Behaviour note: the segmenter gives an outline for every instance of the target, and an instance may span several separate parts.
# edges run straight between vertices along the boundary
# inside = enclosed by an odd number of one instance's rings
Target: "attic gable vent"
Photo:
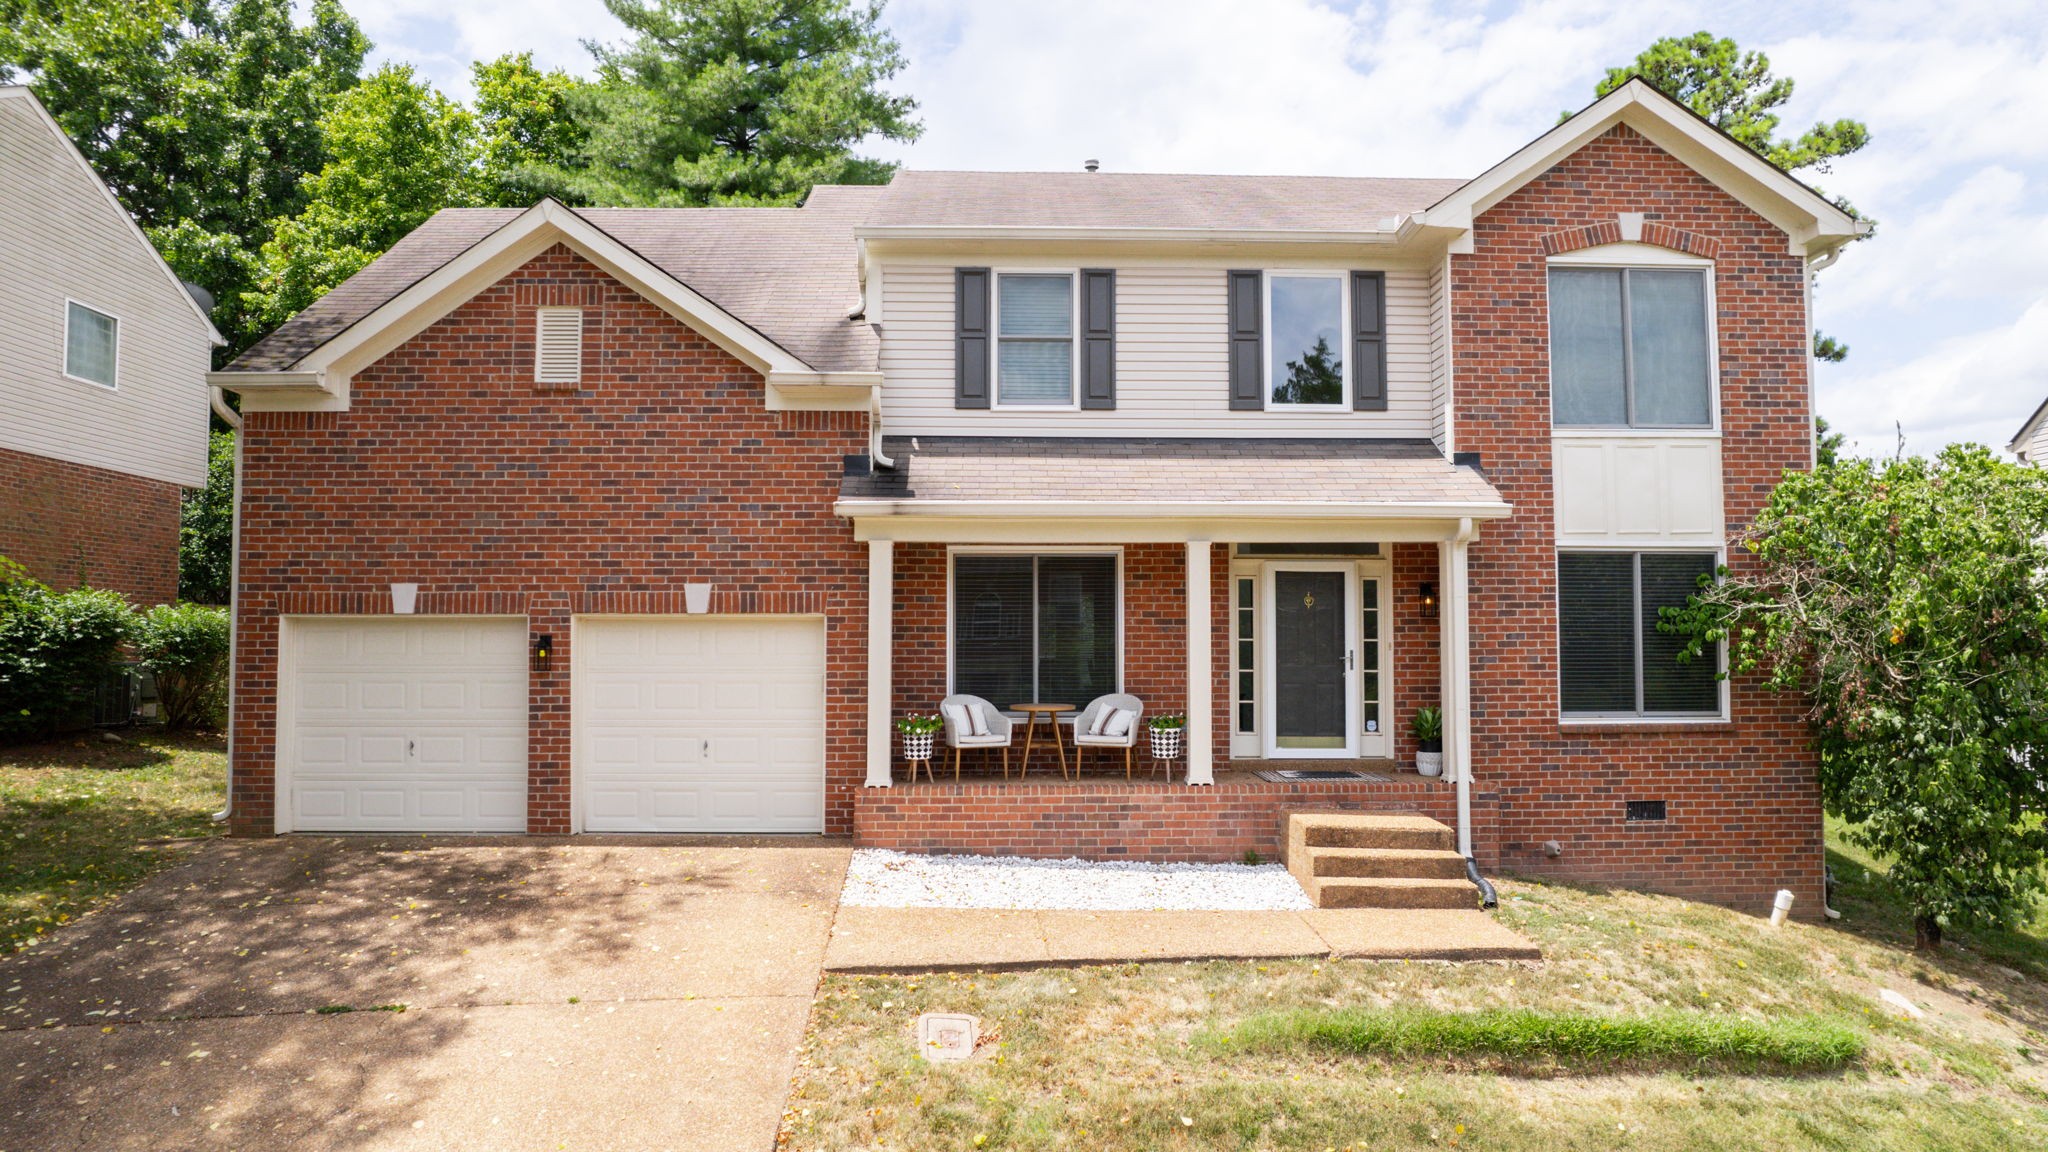
[[[577,308],[543,308],[536,311],[536,340],[535,381],[544,384],[578,384],[581,379],[583,331],[583,311]]]

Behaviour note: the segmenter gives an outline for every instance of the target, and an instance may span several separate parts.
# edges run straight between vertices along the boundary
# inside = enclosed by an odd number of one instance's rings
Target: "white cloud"
[[[1928,452],[1954,441],[1977,441],[2002,449],[2026,417],[2048,394],[2048,293],[2033,300],[2010,324],[1964,332],[1941,339],[1923,354],[1900,363],[1864,365],[1872,371],[1835,381],[1824,374],[1819,408],[1866,453],[1888,454],[1893,448],[1896,424],[1904,429],[1909,452]]]

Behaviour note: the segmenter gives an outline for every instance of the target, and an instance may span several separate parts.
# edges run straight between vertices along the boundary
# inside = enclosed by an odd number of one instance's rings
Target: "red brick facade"
[[[174,484],[0,448],[0,542],[0,554],[20,563],[35,578],[60,591],[83,585],[116,590],[141,606],[168,603],[177,597],[181,489]]]
[[[236,600],[241,651],[235,715],[235,830],[262,833],[272,829],[278,615],[387,612],[391,581],[420,584],[419,613],[524,613],[532,633],[555,638],[548,670],[530,670],[529,832],[568,832],[570,616],[585,612],[679,612],[682,583],[707,579],[719,588],[715,610],[823,613],[827,626],[827,831],[852,831],[852,793],[864,776],[865,550],[832,511],[845,456],[865,450],[864,414],[767,411],[760,375],[559,245],[463,305],[354,379],[349,412],[245,416],[242,583]],[[585,375],[578,388],[533,383],[532,308],[555,303],[585,306]]]
[[[1788,252],[1786,234],[1624,125],[1594,141],[1477,218],[1474,254],[1452,257],[1457,450],[1481,452],[1488,479],[1516,509],[1512,519],[1488,523],[1471,551],[1471,681],[1475,780],[1499,795],[1502,866],[1514,870],[1654,888],[1764,910],[1779,887],[1794,890],[1802,915],[1818,912],[1824,855],[1815,763],[1798,700],[1768,693],[1749,680],[1732,685],[1732,722],[1608,728],[1560,723],[1557,691],[1555,526],[1551,468],[1545,254],[1559,232],[1600,227],[1624,212],[1646,213],[1645,239],[1715,249],[1725,510],[1730,536],[1749,521],[1786,470],[1809,467],[1812,447],[1803,259]],[[1662,798],[1669,809],[1664,822],[1624,822],[1624,803]],[[1563,849],[1554,859],[1542,850],[1552,840]]]

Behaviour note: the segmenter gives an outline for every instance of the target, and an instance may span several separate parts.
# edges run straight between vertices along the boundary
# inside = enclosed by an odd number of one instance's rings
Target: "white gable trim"
[[[1795,253],[1818,257],[1868,232],[1868,221],[1859,221],[1640,78],[1635,78],[1530,143],[1423,213],[1426,225],[1460,229],[1464,234],[1453,242],[1453,252],[1471,253],[1473,219],[1618,124],[1626,124],[1786,232]]]
[[[226,342],[211,322],[210,318],[186,289],[184,283],[167,264],[99,174],[29,87],[20,85],[0,85],[0,99],[17,99],[25,101],[62,145],[164,275],[179,299],[193,312],[213,345],[223,346]]]
[[[558,202],[544,199],[293,364],[294,374],[317,374],[331,392],[344,390],[355,375],[508,274],[560,242],[759,372],[794,377],[817,374],[792,354]],[[231,378],[240,374],[229,372],[216,375]]]

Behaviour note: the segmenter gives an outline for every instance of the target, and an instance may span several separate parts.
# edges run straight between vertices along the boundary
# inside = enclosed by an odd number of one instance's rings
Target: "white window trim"
[[[946,559],[946,583],[943,607],[945,619],[945,677],[946,695],[955,695],[955,557],[962,555],[1018,555],[1039,557],[1112,556],[1115,560],[1116,605],[1115,610],[1115,680],[1117,693],[1125,690],[1125,652],[1126,590],[1124,551],[1123,546],[949,545]],[[1014,719],[1022,715],[1010,712],[1005,702],[990,701]],[[1067,701],[1084,709],[1090,701]]]
[[[1230,694],[1230,751],[1232,759],[1257,759],[1263,756],[1263,731],[1256,721],[1250,731],[1240,724],[1240,707],[1249,702],[1255,710],[1263,705],[1259,681],[1265,661],[1259,658],[1259,647],[1265,640],[1258,632],[1258,621],[1262,610],[1264,573],[1262,564],[1234,561],[1230,566],[1228,600],[1230,642],[1229,680]],[[1246,580],[1252,582],[1252,602],[1249,609],[1254,619],[1253,658],[1249,666],[1240,659],[1241,643],[1247,639],[1242,632],[1238,599],[1239,583]],[[1254,678],[1254,691],[1251,701],[1245,701],[1240,690],[1240,676],[1248,671]]]
[[[1559,546],[1553,550],[1553,619],[1554,687],[1559,704],[1558,715],[1560,725],[1576,727],[1623,727],[1668,726],[1675,724],[1725,724],[1732,723],[1730,681],[1727,677],[1727,642],[1717,643],[1715,660],[1717,703],[1716,712],[1573,713],[1562,709],[1562,581],[1556,578],[1556,558],[1568,553],[1587,554],[1595,553],[1632,555],[1658,553],[1691,554],[1712,553],[1716,572],[1727,563],[1726,544],[1717,545],[1668,543],[1655,546]],[[1638,643],[1636,672],[1640,678],[1640,647]],[[1641,684],[1638,677],[1637,689],[1640,696]]]
[[[549,306],[534,308],[534,383],[563,386],[582,384],[587,324],[584,308],[577,306]],[[558,314],[574,314],[577,318],[577,358],[575,380],[550,379],[544,374],[544,351],[542,337],[545,328],[544,317]]]
[[[65,297],[60,327],[63,333],[63,344],[60,350],[60,360],[63,376],[68,379],[108,391],[119,391],[121,352],[121,333],[125,324],[120,316],[108,310],[75,298]],[[113,321],[115,326],[114,341],[113,378],[112,382],[103,382],[75,375],[69,370],[70,309],[74,305]]]
[[[1261,377],[1262,381],[1262,411],[1283,413],[1348,412],[1353,411],[1353,371],[1351,342],[1351,274],[1347,271],[1281,268],[1263,270],[1262,277]],[[1272,375],[1273,327],[1272,293],[1274,280],[1281,277],[1299,278],[1336,279],[1339,285],[1339,320],[1342,397],[1336,404],[1279,403],[1274,400]]]
[[[1081,307],[1078,268],[1009,267],[991,269],[990,335],[992,340],[990,369],[992,410],[1028,412],[1080,411],[1079,392]],[[1064,276],[1069,280],[1070,312],[1069,402],[1065,404],[1005,404],[1002,400],[1001,369],[1001,346],[1004,339],[1001,318],[1001,287],[1004,276]],[[1052,339],[1041,337],[1011,337],[1029,342],[1052,343]]]
[[[1716,266],[1713,261],[1640,244],[1604,245],[1548,258],[1545,270],[1546,386],[1555,381],[1554,350],[1549,337],[1550,303],[1548,293],[1550,268],[1562,267],[1574,270],[1639,270],[1654,271],[1697,270],[1703,275],[1708,368],[1709,421],[1705,426],[1633,424],[1607,425],[1560,425],[1555,422],[1554,386],[1548,389],[1553,393],[1551,427],[1554,436],[1686,436],[1719,437],[1722,425]],[[1645,258],[1643,251],[1661,254],[1656,258]],[[1614,250],[1629,249],[1625,254]]]

